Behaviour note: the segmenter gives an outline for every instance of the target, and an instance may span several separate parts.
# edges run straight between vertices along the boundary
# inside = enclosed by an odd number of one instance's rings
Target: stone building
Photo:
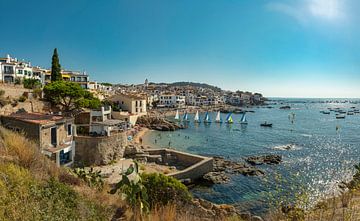
[[[76,134],[75,138],[77,150],[77,154],[75,160],[79,166],[86,166],[107,164],[114,160],[117,160],[123,157],[123,153],[126,145],[127,145],[127,139],[126,132],[128,128],[128,124],[125,120],[112,119],[112,110],[110,106],[81,113],[75,117],[75,122]]]
[[[38,143],[42,153],[49,157],[52,160],[59,166],[69,166],[73,164],[75,155],[75,143],[73,140],[73,133],[74,119],[58,115],[54,115],[38,113],[17,112],[19,113],[14,113],[8,116],[1,116],[1,124],[5,127],[19,132],[23,132],[27,138],[31,139]]]
[[[145,115],[146,115],[147,111],[147,100],[145,96],[143,96],[136,94],[117,94],[108,99],[116,104],[122,111],[126,111],[132,114]]]

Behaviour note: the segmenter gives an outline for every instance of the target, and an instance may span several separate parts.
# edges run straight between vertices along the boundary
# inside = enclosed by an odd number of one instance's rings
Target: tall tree
[[[57,81],[62,80],[61,70],[61,66],[59,62],[58,51],[57,53],[57,48],[55,48],[54,51],[52,58],[52,62],[51,75],[51,81]]]

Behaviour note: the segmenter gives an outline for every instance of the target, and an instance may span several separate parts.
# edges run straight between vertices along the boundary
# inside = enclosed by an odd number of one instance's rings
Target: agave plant
[[[140,215],[149,211],[148,196],[146,188],[142,182],[141,176],[139,175],[138,164],[136,161],[134,164],[135,166],[131,165],[125,172],[121,173],[122,177],[121,181],[116,184],[114,188],[109,192],[114,195],[120,189],[120,194],[122,198],[128,202],[131,207],[133,211],[135,216]]]

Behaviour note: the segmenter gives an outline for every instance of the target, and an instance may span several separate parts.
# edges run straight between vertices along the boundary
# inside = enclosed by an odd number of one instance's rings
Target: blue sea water
[[[226,203],[233,204],[244,210],[249,210],[255,213],[263,213],[273,206],[277,207],[276,203],[283,201],[287,202],[302,201],[303,206],[310,206],[320,199],[326,196],[331,196],[338,191],[338,183],[351,177],[354,172],[353,165],[360,162],[360,114],[350,115],[343,119],[336,119],[334,111],[329,115],[322,114],[320,111],[338,107],[344,110],[350,110],[353,106],[359,109],[360,105],[357,100],[350,100],[354,103],[325,103],[325,99],[283,99],[272,105],[275,108],[258,107],[252,108],[256,113],[247,113],[248,125],[244,126],[239,124],[242,114],[233,114],[234,124],[230,125],[213,123],[209,125],[190,123],[187,129],[171,132],[152,132],[143,137],[147,142],[155,144],[155,138],[158,146],[167,147],[169,144],[176,149],[197,154],[211,156],[221,156],[236,161],[242,161],[247,156],[267,154],[281,154],[284,161],[279,165],[263,165],[259,167],[267,173],[261,177],[248,177],[241,175],[231,175],[231,183],[215,185],[208,187],[197,186],[191,190],[194,195],[204,198],[216,203]],[[288,151],[278,147],[292,143],[295,147]],[[273,123],[273,128],[259,127],[265,121]],[[291,105],[291,110],[282,110],[278,108],[284,105]],[[211,113],[212,121],[217,113]],[[222,114],[224,120],[227,114]],[[294,118],[290,117],[294,114]]]

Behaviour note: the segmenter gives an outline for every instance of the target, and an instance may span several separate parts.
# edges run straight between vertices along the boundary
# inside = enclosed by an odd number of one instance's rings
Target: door
[[[51,129],[51,143],[53,146],[57,146],[57,129],[58,128],[54,127],[52,128]]]

